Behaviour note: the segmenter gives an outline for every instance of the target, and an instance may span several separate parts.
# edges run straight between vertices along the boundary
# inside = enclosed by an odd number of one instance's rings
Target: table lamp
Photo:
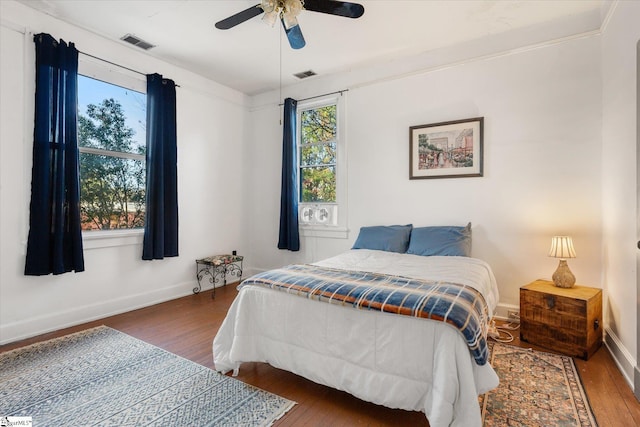
[[[563,288],[570,288],[574,286],[575,282],[575,277],[569,269],[566,259],[569,258],[575,258],[576,256],[571,237],[567,236],[554,236],[552,239],[552,244],[548,256],[550,257],[559,258],[559,265],[552,277],[555,286]]]

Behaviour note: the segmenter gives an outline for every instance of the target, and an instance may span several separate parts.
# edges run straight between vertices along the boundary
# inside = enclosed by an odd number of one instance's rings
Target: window
[[[301,111],[299,147],[300,187],[300,194],[299,201],[303,203],[321,202],[323,203],[336,202],[336,159],[337,137],[337,120],[336,115],[337,105],[332,104],[324,106]]]
[[[298,134],[299,220],[304,235],[315,235],[308,230],[345,226],[346,222],[346,189],[344,185],[345,179],[345,149],[342,113],[342,96],[332,97],[298,104]]]
[[[78,140],[80,155],[80,202],[83,231],[144,228],[145,204],[146,95],[139,90],[144,86],[139,83],[125,87],[104,81],[86,75],[78,75]],[[111,72],[105,77],[111,80],[116,80]]]

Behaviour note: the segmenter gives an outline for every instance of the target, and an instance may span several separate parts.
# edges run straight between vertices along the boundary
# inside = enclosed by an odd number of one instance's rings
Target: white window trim
[[[346,94],[335,94],[298,103],[297,114],[297,129],[296,142],[298,150],[297,162],[298,174],[300,169],[301,112],[307,110],[333,104],[337,104],[337,131],[336,140],[337,144],[336,159],[336,202],[324,203],[320,202],[306,203],[299,202],[298,212],[303,206],[328,204],[337,206],[337,221],[333,224],[299,224],[300,236],[307,237],[348,239],[347,219],[348,215],[347,198],[347,151],[345,114],[346,110]],[[298,199],[301,193],[298,188]]]
[[[83,249],[87,250],[111,247],[117,247],[131,245],[143,245],[144,229],[140,228],[135,228],[133,229],[96,230],[82,233],[83,245]]]
[[[125,152],[114,151],[96,148],[88,147],[79,147],[79,152],[83,153],[113,157],[125,159],[136,160],[145,160],[146,158],[144,154],[131,153]]]
[[[79,56],[78,74],[108,83],[120,86],[137,92],[146,93],[146,80],[145,76],[109,64],[86,55]],[[130,245],[143,245],[144,229],[138,227],[134,229],[95,230],[82,232],[83,244],[83,249],[87,250],[111,247],[118,247]],[[145,156],[133,153],[120,153],[108,152],[108,155],[126,158],[140,159],[144,160]],[[101,149],[95,149],[87,147],[79,147],[81,152],[89,152],[95,154],[104,154]]]
[[[133,72],[121,67],[117,67],[103,61],[93,58],[89,56],[80,54],[78,68],[78,74],[98,80],[123,87],[141,93],[146,93],[146,76]]]

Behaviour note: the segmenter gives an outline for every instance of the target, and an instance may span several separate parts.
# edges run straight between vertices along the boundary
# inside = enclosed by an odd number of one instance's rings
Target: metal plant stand
[[[209,276],[209,281],[213,286],[212,298],[215,298],[215,294],[216,284],[222,283],[225,287],[227,283],[227,276],[236,276],[239,282],[242,277],[242,270],[243,256],[226,254],[224,255],[216,255],[196,260],[196,274],[198,286],[193,289],[194,294],[198,294],[202,290],[202,286],[201,282],[204,276]]]

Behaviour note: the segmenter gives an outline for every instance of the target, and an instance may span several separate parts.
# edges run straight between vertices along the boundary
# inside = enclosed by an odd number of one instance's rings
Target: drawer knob
[[[599,327],[599,319],[595,319],[594,322],[594,330],[597,330]]]
[[[555,300],[554,296],[550,295],[549,294],[546,298],[547,308],[549,309],[553,309],[555,305]]]

